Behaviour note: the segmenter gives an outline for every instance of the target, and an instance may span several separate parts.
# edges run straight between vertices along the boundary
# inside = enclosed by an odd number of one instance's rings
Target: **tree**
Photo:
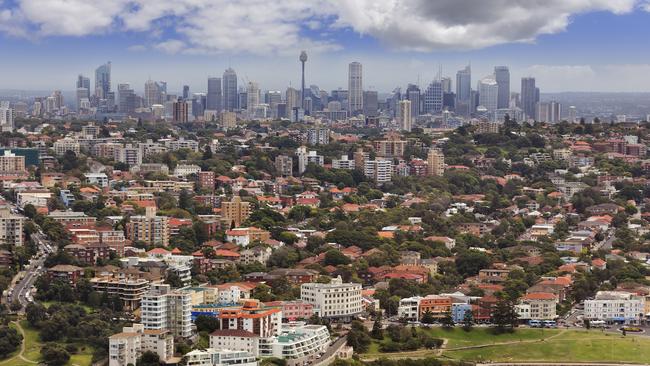
[[[340,251],[336,249],[331,249],[326,252],[323,264],[327,266],[328,265],[336,266],[341,265],[349,264],[351,260]]]
[[[428,310],[423,314],[421,321],[422,323],[427,324],[432,324],[436,321],[435,320],[432,313]]]
[[[198,332],[204,331],[210,333],[218,329],[219,327],[219,320],[212,316],[198,315],[195,321],[195,324]]]
[[[447,311],[441,320],[441,325],[442,323],[443,328],[451,328],[454,326],[454,322],[452,316],[451,311]]]
[[[169,271],[166,277],[165,283],[170,285],[170,286],[174,288],[179,288],[184,286],[183,282],[179,275],[177,273]]]
[[[371,342],[371,339],[364,325],[360,322],[356,320],[352,322],[351,329],[347,336],[347,344],[352,347],[358,353],[365,353],[368,349]]]
[[[57,345],[51,344],[47,344],[42,347],[40,352],[45,363],[49,366],[62,366],[66,364],[69,360],[70,356],[69,352]]]
[[[27,320],[32,327],[38,327],[40,322],[45,319],[47,309],[39,303],[29,303],[25,309],[26,315]]]
[[[158,355],[154,352],[150,351],[146,351],[138,358],[136,362],[136,366],[159,366],[160,364],[160,359]]]
[[[474,321],[473,316],[471,309],[469,309],[464,312],[463,321],[463,328],[465,331],[469,331],[472,329]]]
[[[489,267],[491,261],[488,255],[484,253],[478,251],[472,250],[468,250],[459,254],[455,260],[456,266],[458,273],[464,277],[468,277],[477,275],[480,270]]]
[[[373,327],[371,333],[371,337],[378,340],[383,340],[384,336],[381,322],[382,324],[382,319],[381,314],[378,314],[375,318],[373,325]]]
[[[212,159],[213,155],[211,148],[208,144],[207,146],[205,146],[204,152],[202,158],[202,160],[207,160]]]
[[[28,204],[24,206],[24,215],[33,220],[37,213],[36,207],[32,205],[32,204]]]
[[[13,352],[16,351],[22,342],[23,338],[21,334],[15,329],[7,326],[0,326],[0,357],[4,358]]]
[[[504,298],[500,298],[495,305],[492,316],[492,320],[496,327],[497,331],[501,332],[507,330],[512,330],[517,324],[518,315],[515,309],[513,300],[508,299]]]

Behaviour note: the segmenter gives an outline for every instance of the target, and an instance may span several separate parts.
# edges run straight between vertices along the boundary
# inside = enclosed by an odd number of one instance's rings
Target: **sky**
[[[456,71],[471,62],[473,86],[497,65],[508,65],[511,72],[511,90],[518,91],[521,76],[534,76],[542,92],[580,91],[634,92],[650,91],[650,0],[281,0],[101,0],[0,0],[0,89],[43,90],[57,89],[74,90],[77,75],[81,73],[94,79],[94,68],[108,60],[112,61],[114,90],[118,83],[128,82],[139,92],[147,79],[168,81],[169,92],[179,92],[186,83],[193,92],[205,92],[208,76],[220,76],[228,65],[236,70],[241,83],[255,80],[263,90],[285,90],[288,85],[298,86],[300,82],[299,52],[305,49],[309,56],[306,68],[307,84],[315,84],[324,89],[347,88],[347,65],[354,60],[363,63],[364,89],[387,92],[414,82],[426,87],[441,67],[443,76],[455,77]]]

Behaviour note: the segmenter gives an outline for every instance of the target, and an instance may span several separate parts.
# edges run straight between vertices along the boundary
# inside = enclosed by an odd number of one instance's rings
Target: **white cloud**
[[[207,53],[290,53],[302,48],[308,48],[313,52],[340,48],[337,42],[327,37],[331,30],[343,27],[378,39],[394,49],[426,52],[441,49],[473,49],[514,42],[531,42],[541,34],[557,33],[565,30],[573,15],[593,11],[607,11],[619,14],[632,11],[637,5],[646,9],[650,8],[648,1],[630,0],[435,0],[287,0],[279,1],[257,0],[106,0],[98,1],[76,0],[16,0],[16,5],[0,5],[0,32],[24,37],[31,33],[41,37],[53,35],[78,36],[124,31],[136,32],[143,36],[143,42],[166,52]],[[322,30],[321,36],[315,34],[314,29]]]

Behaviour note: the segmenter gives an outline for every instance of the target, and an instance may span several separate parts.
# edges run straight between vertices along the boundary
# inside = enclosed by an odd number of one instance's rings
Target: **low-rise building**
[[[241,366],[257,366],[259,363],[254,355],[245,351],[237,351],[226,349],[220,349],[208,348],[206,349],[194,350],[184,355],[185,365],[190,366],[228,366],[232,365]]]
[[[584,300],[584,318],[592,320],[601,320],[609,322],[624,323],[636,323],[644,318],[645,298],[628,292],[608,291],[599,291],[593,300]]]

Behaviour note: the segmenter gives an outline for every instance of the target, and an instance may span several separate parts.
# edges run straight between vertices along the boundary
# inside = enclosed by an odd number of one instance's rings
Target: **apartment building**
[[[644,318],[645,298],[629,292],[607,291],[599,291],[593,300],[584,300],[584,318],[592,320],[603,320],[608,322],[627,323],[636,323]]]
[[[3,155],[0,155],[0,175],[6,175],[23,174],[26,172],[25,167],[25,156],[19,156],[11,152],[11,150],[5,150]]]
[[[95,277],[90,280],[93,290],[100,292],[105,292],[109,295],[119,297],[125,310],[134,310],[140,307],[141,301],[143,297],[150,289],[150,281],[143,278],[139,278],[133,277],[119,273]]]
[[[301,285],[301,300],[314,305],[314,313],[324,318],[335,318],[344,320],[348,320],[359,314],[363,311],[362,305],[361,284],[355,283],[344,283],[339,275],[328,284],[318,283],[306,283]]]
[[[60,139],[53,143],[53,149],[55,154],[60,156],[64,155],[67,151],[71,151],[78,155],[80,151],[80,145],[78,141],[72,138],[66,137],[67,138]]]
[[[422,297],[418,296],[413,297],[405,298],[400,299],[398,310],[398,318],[407,320],[408,321],[419,321],[420,318],[419,313],[419,305]]]
[[[428,295],[420,299],[419,306],[419,315],[421,319],[425,313],[429,313],[435,318],[439,319],[444,317],[448,313],[450,313],[452,304],[452,300],[450,297],[437,295]]]
[[[150,245],[159,246],[167,246],[169,243],[170,230],[169,223],[169,218],[165,216],[156,216],[151,212],[149,212],[145,215],[141,215],[131,216],[129,221],[126,225],[126,237],[134,242],[138,241],[142,241]]]
[[[124,327],[122,332],[113,335],[109,337],[109,366],[120,366],[135,365],[138,358],[145,352],[150,351],[156,353],[159,357],[161,362],[165,363],[173,357],[174,349],[174,343],[172,335],[168,331],[154,330],[146,330],[143,324],[134,324],[130,327]]]
[[[543,320],[552,320],[558,317],[556,309],[558,302],[557,296],[551,293],[540,292],[538,293],[530,293],[526,294],[520,299],[520,303],[516,307],[517,312],[519,315],[519,319],[526,320],[526,319]]]
[[[0,244],[4,244],[12,246],[23,246],[23,225],[25,217],[18,215],[12,213],[9,208],[0,208]]]
[[[152,284],[148,292],[143,295],[141,303],[141,316],[145,329],[154,330],[168,330],[175,337],[189,337],[192,335],[191,308],[192,295],[190,291],[177,290],[172,290],[169,284]]]
[[[221,202],[221,212],[222,220],[230,227],[234,226],[238,227],[249,217],[250,213],[250,202],[243,202],[239,196],[234,196],[230,202]]]
[[[232,365],[241,366],[257,366],[259,363],[254,355],[249,352],[243,351],[235,351],[227,349],[220,349],[209,348],[193,350],[184,356],[186,366],[228,366]]]

